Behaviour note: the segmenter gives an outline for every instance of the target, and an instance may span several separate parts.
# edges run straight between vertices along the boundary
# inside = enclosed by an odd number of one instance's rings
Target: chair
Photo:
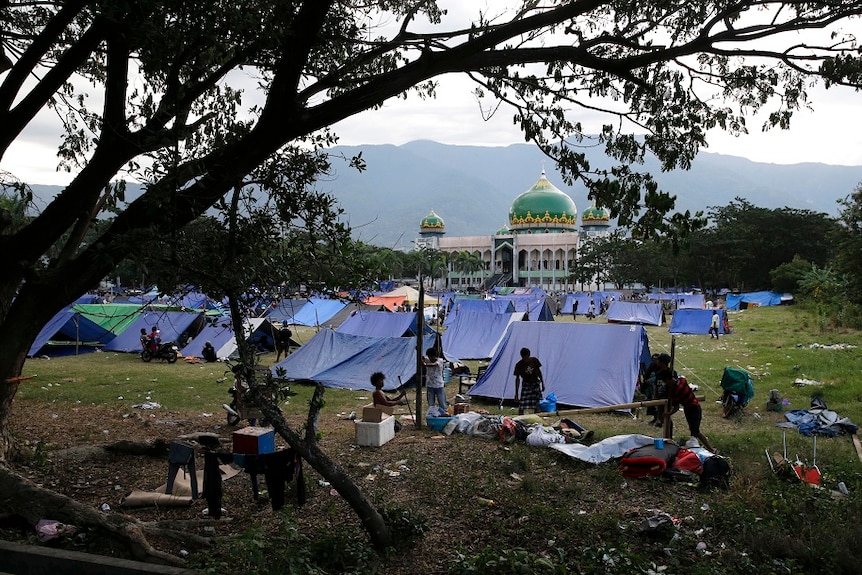
[[[727,418],[741,414],[744,408],[754,396],[754,390],[752,378],[747,371],[737,368],[729,367],[725,367],[720,384],[724,391],[722,396],[723,416]]]
[[[463,394],[465,390],[469,392],[470,388],[480,379],[487,369],[487,366],[478,366],[476,375],[466,374],[459,376],[459,382],[458,393]]]

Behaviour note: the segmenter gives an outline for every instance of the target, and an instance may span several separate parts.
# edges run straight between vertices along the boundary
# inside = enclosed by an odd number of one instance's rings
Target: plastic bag
[[[440,417],[448,415],[445,410],[444,410],[438,406],[432,406],[428,408],[426,414],[426,418],[431,417]]]

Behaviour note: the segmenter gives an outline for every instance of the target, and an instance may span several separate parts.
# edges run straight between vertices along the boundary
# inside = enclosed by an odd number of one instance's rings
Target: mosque
[[[516,197],[509,208],[508,223],[491,236],[446,237],[444,220],[432,210],[420,223],[419,236],[415,242],[417,249],[434,249],[451,254],[468,253],[473,258],[451,257],[445,285],[434,286],[439,288],[461,290],[487,290],[495,287],[539,287],[549,292],[560,291],[575,291],[574,281],[570,277],[576,266],[579,242],[610,234],[610,215],[607,210],[592,205],[581,214],[581,229],[577,225],[577,209],[574,201],[549,181],[543,169],[540,177],[533,186]]]

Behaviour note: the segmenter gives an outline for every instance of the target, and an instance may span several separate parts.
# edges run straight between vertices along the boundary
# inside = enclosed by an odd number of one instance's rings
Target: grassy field
[[[846,484],[851,496],[835,500],[827,490],[814,491],[799,482],[779,479],[771,472],[764,453],[782,450],[782,431],[774,424],[784,420],[783,414],[764,410],[769,390],[776,388],[789,403],[785,409],[808,409],[812,395],[820,395],[829,408],[859,424],[862,419],[862,332],[832,330],[824,319],[801,307],[774,307],[728,313],[733,333],[715,340],[705,336],[669,336],[666,327],[648,327],[652,352],[674,352],[677,369],[706,396],[703,429],[715,447],[733,463],[734,475],[729,490],[692,494],[656,481],[623,481],[613,465],[587,466],[520,444],[504,451],[478,439],[452,436],[433,451],[422,440],[424,433],[395,438],[417,476],[433,476],[435,481],[419,483],[424,502],[413,511],[443,526],[457,522],[459,531],[472,521],[476,543],[468,552],[446,548],[449,573],[656,573],[661,565],[666,573],[858,573],[855,545],[862,537],[859,521],[862,486],[862,464],[848,436],[817,440],[817,460],[827,488],[835,489],[839,481]],[[223,421],[220,405],[228,399],[225,367],[217,364],[144,363],[134,354],[96,353],[76,357],[28,360],[23,374],[33,377],[21,384],[15,409],[25,409],[31,402],[61,407],[84,404],[123,410],[145,401],[156,401],[167,411],[207,413]],[[466,493],[499,493],[500,509],[518,509],[519,515],[543,518],[538,530],[574,526],[537,539],[518,529],[519,516],[509,517],[516,525],[478,527],[482,510],[466,508],[457,519],[450,515]],[[664,509],[675,516],[693,518],[710,537],[691,528],[678,540],[653,544],[630,532],[634,510]],[[754,377],[756,396],[740,419],[721,418],[719,383],[724,366],[742,367]],[[624,433],[655,434],[655,429],[628,415],[600,414],[577,416],[578,422],[595,432],[596,439]],[[323,435],[332,432],[325,423],[368,403],[368,392],[327,389]],[[811,460],[813,439],[791,432],[787,434],[787,453]],[[297,395],[282,407],[288,415],[304,415],[312,389],[308,386],[294,386]],[[426,533],[414,555],[438,556],[439,541]],[[376,492],[383,484],[367,484],[376,498],[390,500],[405,496],[392,491]],[[533,563],[536,548],[560,569],[553,571]],[[391,557],[383,560],[384,572],[408,572]],[[499,549],[518,550],[522,547],[533,550],[526,555],[507,554],[504,562]],[[695,552],[699,537],[709,539],[709,553]],[[446,465],[458,457],[468,458],[470,468]],[[385,454],[384,450],[356,452],[365,459]],[[306,341],[314,330],[298,329],[295,336]],[[514,472],[523,478],[514,489],[507,478]],[[685,432],[685,421],[677,415],[677,437]],[[260,356],[262,366],[273,363],[274,353]],[[472,405],[499,413],[498,404]],[[494,536],[506,536],[504,545],[492,545]],[[565,476],[576,481],[554,482],[554,476]],[[819,383],[795,386],[796,379]],[[265,573],[249,568],[233,572]],[[449,385],[450,398],[457,391]]]

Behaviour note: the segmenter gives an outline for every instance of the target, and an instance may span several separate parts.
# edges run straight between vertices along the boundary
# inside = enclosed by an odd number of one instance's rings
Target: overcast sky
[[[471,93],[473,85],[463,76],[443,77],[435,100],[421,100],[416,97],[389,100],[381,109],[369,111],[346,120],[335,126],[341,144],[352,145],[389,143],[398,145],[417,139],[432,140],[447,144],[498,146],[525,142],[512,120],[512,109],[501,109],[492,120],[485,122]],[[836,88],[828,91],[820,89],[810,91],[813,111],[801,110],[794,115],[790,130],[761,131],[762,119],[748,118],[749,135],[735,138],[718,131],[708,134],[709,147],[704,151],[745,157],[755,161],[785,164],[807,162],[862,166],[862,95],[850,90]],[[67,184],[72,175],[56,171],[59,123],[52,112],[45,110],[33,125],[10,148],[0,163],[0,168],[31,184]],[[471,2],[444,2],[456,7],[450,11],[450,18],[466,18],[480,5],[488,6],[486,2],[476,0]],[[579,118],[586,132],[598,132],[603,119],[583,113]]]

